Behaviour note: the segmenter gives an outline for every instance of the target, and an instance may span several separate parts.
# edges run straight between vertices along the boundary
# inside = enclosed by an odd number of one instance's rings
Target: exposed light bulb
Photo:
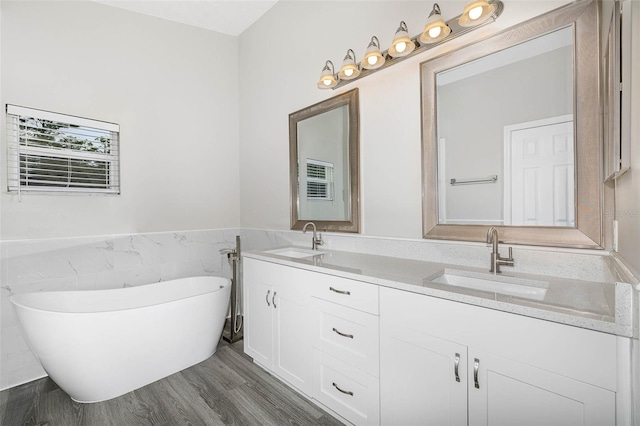
[[[482,14],[483,10],[482,6],[479,6],[475,7],[469,11],[468,15],[471,20],[475,20],[479,18]]]
[[[400,42],[395,45],[395,47],[396,51],[400,53],[404,52],[405,51],[407,47],[407,43],[405,42]]]
[[[369,65],[375,65],[378,61],[378,60],[377,56],[372,56],[374,55],[367,57],[367,63],[368,61]]]
[[[435,38],[439,36],[441,34],[442,30],[440,26],[436,26],[431,28],[428,30],[428,33],[431,38]]]
[[[344,75],[348,77],[352,76],[354,71],[352,68],[349,68],[344,71]]]
[[[327,60],[323,69],[319,80],[316,86],[320,89],[327,89],[335,87],[337,85],[337,81],[334,72],[334,66],[332,61]]]

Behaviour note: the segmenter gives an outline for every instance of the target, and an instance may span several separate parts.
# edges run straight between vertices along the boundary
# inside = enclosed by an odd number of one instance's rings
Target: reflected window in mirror
[[[307,158],[306,163],[306,173],[303,172],[303,176],[306,176],[306,185],[299,185],[299,191],[304,191],[306,186],[306,194],[299,194],[299,198],[306,198],[307,202],[314,201],[321,201],[334,202],[334,164]],[[303,220],[308,213],[301,211],[300,215]],[[345,204],[343,200],[341,204]]]

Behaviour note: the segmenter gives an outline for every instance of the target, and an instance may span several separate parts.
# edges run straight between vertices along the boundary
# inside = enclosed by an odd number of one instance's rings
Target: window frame
[[[307,186],[306,197],[308,201],[334,201],[334,164],[328,162],[306,158],[306,182]],[[309,183],[324,185],[326,189],[324,197],[309,197]],[[312,176],[309,176],[309,165],[325,168],[325,178],[320,178]]]
[[[53,112],[7,104],[6,109],[7,135],[7,192],[12,193],[31,193],[57,194],[120,195],[120,173],[119,140],[120,128],[118,124]],[[44,120],[75,127],[81,130],[93,130],[101,134],[108,134],[109,152],[103,153],[83,151],[71,148],[29,146],[29,141],[21,136],[21,120]],[[67,186],[57,185],[52,181],[50,186],[37,181],[38,184],[30,185],[23,180],[23,175],[27,174],[27,156],[34,158],[86,161],[94,161],[100,163],[105,163],[105,167],[108,171],[104,183],[93,186],[76,186],[81,184],[72,181],[73,178],[80,179],[80,171],[74,171],[71,165],[66,166],[69,174]],[[55,172],[55,166],[50,165],[51,169],[44,171]],[[75,137],[71,132],[67,135]]]

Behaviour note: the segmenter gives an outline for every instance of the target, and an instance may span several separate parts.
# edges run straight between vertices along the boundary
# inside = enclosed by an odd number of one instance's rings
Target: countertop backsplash
[[[320,249],[334,250],[450,264],[489,268],[491,247],[482,243],[442,241],[436,240],[401,239],[365,236],[352,234],[322,233],[324,244]],[[505,271],[510,271],[590,281],[615,282],[615,274],[608,260],[609,251],[553,248],[512,245],[515,267],[503,267]],[[259,250],[290,245],[311,248],[311,233],[304,234],[299,231],[275,231],[252,229],[243,229],[241,234],[243,249],[252,250]],[[501,254],[506,256],[509,245],[500,243]]]

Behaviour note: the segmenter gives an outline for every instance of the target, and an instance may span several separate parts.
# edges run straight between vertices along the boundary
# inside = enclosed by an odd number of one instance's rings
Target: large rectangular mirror
[[[422,63],[424,203],[423,203],[424,238],[483,241],[488,226],[497,226],[504,242],[524,244],[597,248],[601,246],[601,171],[600,114],[598,92],[598,4],[596,0],[577,2],[524,23],[490,38]]]
[[[301,230],[306,222],[313,221],[320,230],[343,232],[359,232],[359,131],[358,90],[355,89],[293,113],[289,115],[291,190],[291,229]]]

